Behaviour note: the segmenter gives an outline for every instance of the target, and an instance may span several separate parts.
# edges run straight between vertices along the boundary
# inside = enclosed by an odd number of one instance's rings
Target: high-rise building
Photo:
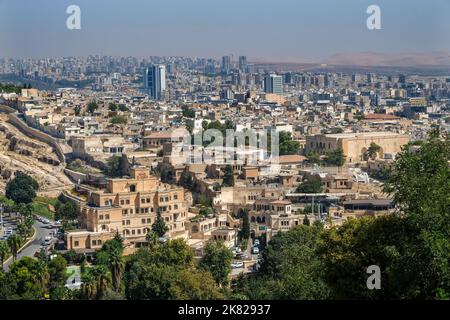
[[[264,91],[267,93],[273,93],[281,95],[283,92],[283,83],[282,76],[274,74],[267,74],[264,79]]]
[[[367,83],[372,84],[376,81],[376,75],[373,73],[368,73],[367,76]]]
[[[247,57],[245,56],[239,56],[239,70],[243,72],[246,72],[247,66]]]
[[[144,74],[144,88],[147,90],[150,97],[155,100],[162,100],[164,96],[164,92],[166,89],[166,67],[163,65],[153,65],[145,69]]]
[[[223,74],[229,74],[231,69],[231,57],[229,56],[224,56],[223,55],[222,60],[221,70]]]

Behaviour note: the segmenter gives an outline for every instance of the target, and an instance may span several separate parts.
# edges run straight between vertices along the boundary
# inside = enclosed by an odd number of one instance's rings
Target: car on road
[[[238,253],[234,256],[238,259],[244,259],[242,260],[247,259],[250,257],[248,255],[242,252],[240,253]]]
[[[233,269],[242,268],[244,267],[244,263],[242,262],[233,262],[232,261],[231,266]]]
[[[242,252],[241,248],[239,247],[232,247],[231,250],[234,254]]]

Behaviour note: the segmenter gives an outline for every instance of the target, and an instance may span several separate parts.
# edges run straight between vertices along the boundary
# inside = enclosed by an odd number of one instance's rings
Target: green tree
[[[231,263],[233,256],[231,252],[222,242],[214,241],[209,241],[206,245],[204,250],[204,254],[199,264],[199,269],[210,272],[217,284],[222,285],[227,284],[228,280],[228,276],[231,271]]]
[[[8,244],[13,257],[13,260],[14,262],[17,258],[18,251],[21,245],[22,241],[21,237],[17,234],[14,234],[8,238],[7,241]]]
[[[80,116],[81,114],[81,107],[79,106],[75,106],[74,110],[75,116]]]
[[[48,263],[49,280],[49,284],[50,290],[51,292],[56,289],[64,286],[68,277],[66,269],[67,269],[67,261],[61,256],[59,255],[55,257]]]
[[[223,179],[222,186],[226,187],[230,187],[234,186],[234,177],[233,170],[231,165],[226,165],[224,169]]]
[[[290,132],[282,131],[279,135],[279,151],[280,155],[291,155],[298,154],[300,146],[300,144],[298,141],[294,141]]]
[[[163,218],[162,217],[160,212],[158,212],[157,215],[157,217],[155,221],[152,226],[152,231],[156,233],[158,237],[163,237],[169,229],[166,224]]]
[[[117,250],[113,250],[109,256],[108,263],[112,277],[113,286],[115,291],[119,291],[120,287],[121,280],[124,269],[125,264],[123,259],[122,252]]]
[[[113,116],[110,120],[110,123],[113,124],[127,124],[128,120],[127,117],[116,115],[117,116]]]
[[[322,181],[321,183],[320,177],[314,177],[316,176],[312,177],[308,180],[304,181],[297,187],[296,192],[299,193],[321,193],[323,190]]]
[[[115,112],[119,109],[118,108],[117,104],[113,103],[109,103],[108,108],[110,111]]]
[[[92,101],[88,104],[87,108],[87,111],[91,114],[92,114],[98,109],[98,105],[96,101]]]
[[[241,229],[239,233],[239,236],[241,240],[248,240],[250,237],[250,231],[251,233],[250,227],[250,223],[248,210],[244,208],[242,210],[242,207],[239,211],[239,215],[242,219],[242,225]]]
[[[259,274],[255,277],[238,279],[234,287],[235,292],[243,294],[251,299],[282,299],[295,300],[326,299],[330,297],[331,291],[329,287],[324,280],[323,270],[324,266],[320,257],[317,253],[318,246],[323,229],[321,226],[310,226],[300,225],[286,232],[276,234],[263,252],[263,258]]]
[[[9,181],[6,186],[6,197],[12,200],[17,203],[22,203],[26,204],[31,203],[36,196],[36,192],[39,187],[38,183],[33,178],[28,175],[21,172],[16,172],[15,178]]]
[[[176,174],[172,165],[164,163],[162,163],[159,167],[160,177],[162,182],[171,184],[175,183]]]
[[[20,223],[18,224],[17,225],[17,232],[20,237],[25,240],[28,236],[30,232],[30,228],[24,223]]]
[[[375,159],[380,151],[381,151],[381,147],[375,143],[373,142],[372,142],[364,155],[366,159]]]
[[[195,110],[192,109],[185,105],[185,106],[182,107],[182,111],[183,117],[190,118],[192,119],[195,118]]]
[[[119,104],[118,107],[119,111],[124,112],[125,112],[129,111],[128,107],[124,104]]]
[[[150,246],[154,246],[158,244],[158,234],[155,232],[151,230],[147,232],[146,236],[146,240]]]
[[[7,242],[2,240],[0,242],[0,266],[2,270],[3,268],[3,267],[5,259],[9,252],[9,247]]]
[[[48,272],[46,264],[28,257],[24,257],[16,261],[10,266],[11,281],[14,281],[15,294],[22,299],[31,300],[42,299],[46,291],[46,285],[48,281]]]
[[[430,132],[428,141],[420,145],[414,146],[406,146],[402,152],[398,154],[389,180],[385,185],[385,191],[392,194],[394,201],[399,209],[405,216],[405,222],[411,230],[412,238],[402,258],[403,267],[405,271],[402,275],[403,282],[407,287],[405,295],[411,298],[433,298],[450,294],[450,165],[450,136],[435,128]]]
[[[218,289],[211,274],[207,272],[186,270],[179,270],[175,279],[176,280],[171,283],[168,291],[170,299],[179,300],[218,300],[223,299],[223,295]]]
[[[192,190],[194,183],[192,177],[187,170],[183,171],[180,177],[178,184],[183,187],[187,189]]]
[[[327,165],[334,166],[338,166],[340,167],[344,165],[346,157],[344,154],[343,150],[339,148],[340,149],[337,149],[326,152],[325,156],[326,156],[325,160],[325,164]]]
[[[304,216],[303,223],[303,225],[309,226],[310,225],[310,221],[306,213]]]
[[[320,163],[320,156],[317,152],[313,151],[311,151],[305,156],[307,157],[309,162],[312,163],[316,163],[316,164]]]
[[[164,299],[218,299],[222,298],[213,278],[208,272],[200,272],[195,269],[194,256],[192,249],[186,244],[184,240],[179,239],[175,240],[171,240],[163,244],[153,247],[144,247],[137,250],[128,260],[125,270],[125,289],[126,297],[131,300]]]
[[[124,173],[122,161],[122,158],[119,156],[113,156],[108,159],[107,163],[107,167],[105,171],[106,175],[113,178],[121,177]]]
[[[66,203],[60,204],[56,207],[55,219],[58,220],[65,220],[72,221],[77,219],[78,217],[79,210],[78,206],[75,202],[71,201],[67,201]]]
[[[399,268],[401,257],[405,251],[405,244],[409,242],[408,229],[402,218],[394,215],[376,218],[370,217],[349,220],[339,227],[332,228],[324,232],[319,251],[325,266],[324,270],[325,280],[333,290],[334,297],[338,299],[399,299],[403,297],[402,272]],[[368,276],[366,270],[370,265],[378,265],[382,271],[381,290],[367,290],[366,281]]]

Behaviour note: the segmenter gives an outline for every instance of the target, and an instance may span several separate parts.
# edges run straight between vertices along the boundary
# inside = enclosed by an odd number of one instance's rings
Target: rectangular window
[[[75,241],[74,243],[74,247],[78,247],[79,245],[79,241]]]

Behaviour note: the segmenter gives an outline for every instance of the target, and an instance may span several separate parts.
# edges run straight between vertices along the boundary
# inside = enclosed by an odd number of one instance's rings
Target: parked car
[[[240,247],[233,247],[229,250],[233,251],[231,252],[236,255],[236,254],[241,252],[242,251]]]
[[[255,246],[253,247],[252,248],[252,253],[255,254],[259,254],[259,248]]]
[[[236,253],[235,257],[238,259],[247,259],[249,258],[248,255],[242,252],[240,253]]]
[[[231,267],[235,269],[239,268],[243,268],[244,267],[244,263],[242,262],[232,262],[231,265]]]
[[[259,239],[255,239],[254,241],[254,245],[256,246],[260,245],[260,243]]]

